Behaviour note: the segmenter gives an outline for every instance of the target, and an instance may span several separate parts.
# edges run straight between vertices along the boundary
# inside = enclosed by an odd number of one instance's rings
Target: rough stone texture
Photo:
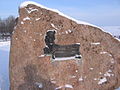
[[[112,37],[110,34],[104,32],[98,28],[89,25],[79,24],[65,17],[61,16],[57,13],[37,6],[35,5],[29,4],[29,5],[19,10],[19,16],[17,24],[15,28],[15,31],[12,37],[10,56],[10,89],[13,90],[54,90],[58,88],[60,88],[57,90],[114,90],[114,88],[117,88],[120,84],[120,42]],[[82,57],[81,61],[75,60],[52,61],[50,56],[40,56],[44,54],[43,49],[45,46],[44,37],[47,30],[55,30],[57,31],[56,36],[56,43],[62,45],[66,45],[71,44],[80,43],[80,50]],[[29,12],[31,9],[37,9],[37,10]],[[28,17],[30,18],[25,18]],[[102,81],[104,82],[99,82]]]

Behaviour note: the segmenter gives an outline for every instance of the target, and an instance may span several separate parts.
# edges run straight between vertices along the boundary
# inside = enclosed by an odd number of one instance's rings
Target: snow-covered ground
[[[9,72],[7,71],[9,71],[8,67],[9,69],[9,57],[10,45],[10,41],[6,41],[8,42],[0,42],[0,90],[9,90]]]
[[[102,28],[107,32],[111,33],[112,35],[117,36],[119,35],[120,37],[120,26],[103,26],[105,27],[100,27]]]

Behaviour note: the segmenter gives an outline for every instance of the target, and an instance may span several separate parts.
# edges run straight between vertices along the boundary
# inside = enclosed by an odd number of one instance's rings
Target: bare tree
[[[9,36],[10,38],[14,29],[15,23],[15,17],[11,16],[10,16],[7,18],[2,20],[0,17],[0,37],[4,38],[5,39],[9,38]]]

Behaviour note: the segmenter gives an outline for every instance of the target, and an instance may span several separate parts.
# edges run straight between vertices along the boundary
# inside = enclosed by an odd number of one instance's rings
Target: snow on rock
[[[24,30],[25,33],[28,31]]]
[[[94,78],[95,81],[100,79],[98,79],[98,78]]]
[[[66,83],[65,88],[73,88],[73,86],[69,84],[67,84]]]
[[[57,82],[53,80],[50,82],[54,84]]]
[[[36,85],[40,88],[43,88],[43,84],[38,82],[36,82],[35,85]]]
[[[66,34],[67,34],[70,32],[66,31],[65,30]]]
[[[101,42],[98,42],[94,43],[90,43],[93,45],[99,45],[100,43]]]
[[[74,55],[73,57],[67,57],[57,58],[53,59],[53,61],[57,61],[68,60],[76,59]]]
[[[40,20],[40,18],[36,18],[36,21]]]
[[[79,78],[79,81],[83,81],[84,80],[82,76]]]
[[[27,16],[28,17],[23,18],[23,21],[29,20],[31,19]]]
[[[56,29],[59,29],[52,23],[51,22],[51,26]]]
[[[89,23],[83,21],[79,21],[73,18],[66,15],[55,9],[51,9],[37,3],[32,1],[27,1],[23,2],[20,6],[20,8],[23,8],[30,4],[32,4],[42,8],[44,8],[51,11],[58,13],[60,15],[72,20],[79,24],[82,24],[91,26],[102,29],[100,27],[93,25]],[[29,13],[30,13],[30,12],[29,11]]]
[[[58,86],[60,87],[55,88],[55,90],[58,90],[64,87],[62,86]]]
[[[90,70],[93,70],[95,68],[90,68]]]
[[[73,32],[71,31],[73,30],[68,30],[69,33]]]
[[[38,9],[32,8],[28,8],[30,9],[26,9],[28,13],[29,14],[35,11],[38,11]]]
[[[21,21],[21,24],[23,24],[25,23]]]
[[[113,73],[112,75],[112,70],[109,69],[109,70],[105,72],[104,76],[108,77],[106,76],[110,77],[115,75]]]
[[[44,57],[46,55],[39,55],[41,56],[37,56],[40,57]]]
[[[69,76],[72,78],[76,78],[76,76]]]
[[[107,82],[107,78],[105,77],[99,80],[101,81],[98,82],[98,86],[99,85],[103,84]]]
[[[108,54],[109,56],[113,56],[109,53],[104,51],[99,53],[102,54]]]

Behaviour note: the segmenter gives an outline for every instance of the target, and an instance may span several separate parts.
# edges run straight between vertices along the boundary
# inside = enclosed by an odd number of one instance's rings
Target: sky
[[[36,2],[45,6],[49,8],[57,9],[67,15],[79,20],[91,23],[92,24],[99,26],[120,26],[120,0],[30,0]],[[26,0],[1,0],[0,3],[0,18],[4,19],[5,18],[6,18],[11,15],[16,16],[14,17],[18,16],[18,8],[21,3],[25,1],[28,1]]]

